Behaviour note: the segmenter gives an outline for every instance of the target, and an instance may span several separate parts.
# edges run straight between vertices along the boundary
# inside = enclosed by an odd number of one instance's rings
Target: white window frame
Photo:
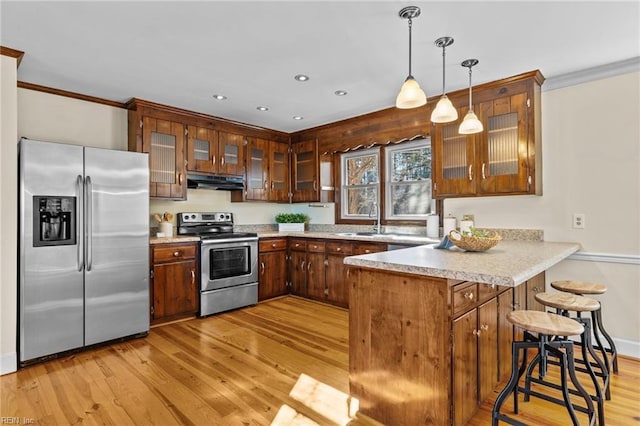
[[[364,188],[372,186],[375,186],[376,199],[375,203],[379,205],[380,195],[380,187],[382,183],[380,182],[381,170],[380,148],[370,148],[372,149],[360,150],[341,154],[340,166],[341,184],[341,198],[340,202],[341,204],[340,213],[341,219],[348,220],[368,220],[375,219],[376,215],[375,208],[373,208],[372,213],[366,214],[348,214],[348,188]],[[347,185],[347,161],[356,157],[361,157],[370,156],[373,155],[377,157],[378,171],[378,182],[364,185]]]
[[[391,178],[393,174],[393,169],[392,158],[393,154],[402,151],[413,150],[431,146],[431,142],[430,138],[424,138],[413,142],[403,143],[393,146],[389,146],[385,148],[385,200],[385,220],[425,220],[430,211],[435,211],[435,201],[432,196],[433,166],[432,169],[432,177],[428,181],[429,188],[431,195],[429,210],[426,214],[398,215],[393,215],[392,188],[392,184],[398,184],[398,182],[391,182]],[[407,184],[415,183],[421,181],[408,181]],[[433,161],[433,151],[432,153],[432,163]]]

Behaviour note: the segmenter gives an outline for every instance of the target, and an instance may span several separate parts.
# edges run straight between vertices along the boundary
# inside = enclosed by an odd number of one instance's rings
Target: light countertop
[[[459,249],[441,250],[426,245],[398,250],[365,255],[353,256],[345,258],[344,264],[355,266],[451,279],[465,280],[505,286],[516,286],[558,263],[580,249],[580,245],[576,243],[533,241],[501,241],[497,246],[484,252],[465,252]]]

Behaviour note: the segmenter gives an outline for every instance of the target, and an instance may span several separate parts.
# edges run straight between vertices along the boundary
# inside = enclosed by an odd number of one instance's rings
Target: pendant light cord
[[[470,65],[469,70],[469,110],[472,111],[473,111],[472,102],[472,85],[471,87],[472,81],[472,68]]]
[[[409,78],[413,78],[412,73],[411,65],[412,63],[412,19],[408,17],[409,37]]]
[[[445,51],[446,47],[444,46],[443,45],[442,60],[443,64],[442,68],[442,72],[443,76],[442,79],[443,83],[442,90],[442,94],[444,97],[445,93]]]

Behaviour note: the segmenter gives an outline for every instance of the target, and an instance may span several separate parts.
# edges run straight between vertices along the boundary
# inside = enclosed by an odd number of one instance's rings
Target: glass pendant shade
[[[458,119],[458,114],[457,110],[449,99],[446,95],[442,95],[436,106],[432,112],[431,117],[431,121],[435,123],[446,123],[454,121]]]
[[[408,109],[418,107],[426,104],[427,99],[425,94],[418,83],[413,77],[409,76],[405,81],[396,100],[396,107],[402,109]]]
[[[461,124],[460,124],[458,132],[461,134],[473,134],[478,133],[483,131],[483,125],[477,117],[475,113],[470,109],[465,116]]]

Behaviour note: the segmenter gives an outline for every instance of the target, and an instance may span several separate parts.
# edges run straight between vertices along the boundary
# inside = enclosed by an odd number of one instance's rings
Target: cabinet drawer
[[[327,244],[323,241],[311,241],[307,243],[307,252],[324,253],[325,251],[325,244]]]
[[[162,263],[180,261],[184,260],[195,259],[197,250],[196,244],[190,245],[158,245],[153,248],[153,255],[154,263]]]
[[[478,283],[478,293],[479,301],[482,302],[494,297],[498,294],[500,290],[500,286],[483,283]]]
[[[289,248],[294,251],[306,251],[307,243],[307,241],[303,239],[294,239],[290,240]]]
[[[358,243],[354,245],[353,254],[357,255],[364,254],[374,253],[384,251],[386,251],[386,244],[368,243]]]
[[[452,310],[454,315],[461,313],[475,305],[478,298],[477,284],[473,282],[462,283],[452,288],[453,296],[452,298],[453,302]]]
[[[268,240],[259,240],[259,252],[265,252],[285,250],[287,246],[287,239],[270,239],[272,240],[266,239]]]
[[[326,242],[326,253],[329,254],[347,255],[351,255],[353,251],[353,246],[351,243],[341,242]]]

